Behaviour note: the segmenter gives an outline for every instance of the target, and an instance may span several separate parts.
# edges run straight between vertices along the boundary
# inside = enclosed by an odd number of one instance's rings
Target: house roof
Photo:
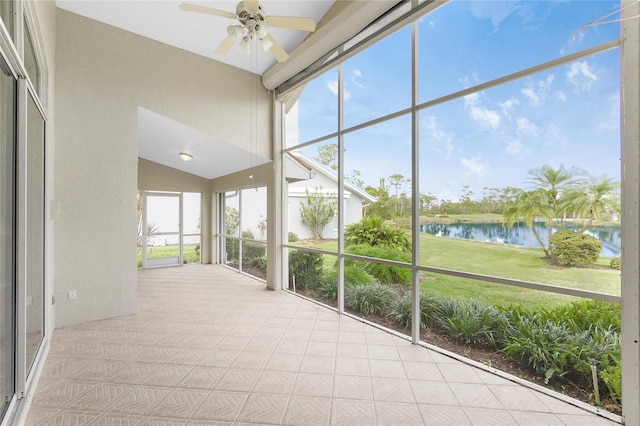
[[[312,160],[298,152],[294,153],[288,151],[287,156],[291,158],[296,163],[308,170],[309,172],[314,171],[325,176],[337,184],[338,183],[338,179],[337,175],[320,164]],[[376,198],[369,194],[365,191],[348,182],[344,181],[344,185],[345,189],[357,195],[364,200],[371,202],[375,202]]]

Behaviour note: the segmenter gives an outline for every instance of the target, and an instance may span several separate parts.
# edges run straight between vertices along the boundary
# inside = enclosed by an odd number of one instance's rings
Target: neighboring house
[[[302,222],[300,208],[307,198],[307,191],[321,193],[329,200],[337,203],[338,195],[338,185],[337,172],[330,170],[316,162],[299,153],[290,153],[285,164],[285,171],[288,184],[288,231],[297,234],[300,239],[311,238],[312,234],[308,226]],[[345,182],[344,187],[344,214],[345,227],[361,220],[367,205],[376,201],[374,197],[352,184]],[[334,239],[338,237],[338,219],[336,215],[324,229],[323,238]]]

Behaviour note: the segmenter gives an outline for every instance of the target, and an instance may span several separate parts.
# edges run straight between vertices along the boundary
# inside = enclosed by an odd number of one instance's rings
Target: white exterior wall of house
[[[254,132],[260,142],[254,149],[260,156],[271,158],[271,97],[265,90],[255,93],[257,75],[58,9],[56,51],[56,124],[54,221],[56,228],[54,240],[55,266],[55,287],[57,295],[56,320],[58,327],[137,312],[137,273],[135,249],[137,168],[137,108],[142,107],[208,133],[226,142],[251,150]],[[259,111],[253,126],[241,126],[250,110]],[[69,290],[77,290],[77,300],[70,301],[65,296]]]
[[[301,239],[307,239],[312,237],[309,227],[302,222],[300,208],[307,198],[307,190],[312,193],[317,191],[323,194],[327,200],[338,203],[338,184],[335,176],[317,165],[312,161],[300,156],[300,161],[310,166],[312,170],[308,171],[308,178],[288,183],[288,231],[293,232]],[[361,221],[363,214],[363,206],[375,200],[370,196],[348,184],[345,184],[344,198],[345,226]],[[337,215],[324,227],[323,238],[332,239],[338,238],[338,220]],[[286,166],[295,165],[295,161],[289,161]]]

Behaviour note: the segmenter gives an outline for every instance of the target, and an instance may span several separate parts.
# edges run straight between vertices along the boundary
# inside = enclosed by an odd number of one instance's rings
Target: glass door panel
[[[6,70],[5,64],[0,57],[0,67],[2,71],[0,83],[0,419],[2,419],[15,392],[14,384],[15,358],[15,341],[14,337],[15,323],[15,212],[15,167],[16,81]]]
[[[27,110],[27,206],[26,217],[27,221],[26,236],[27,257],[26,294],[26,351],[27,371],[30,370],[41,342],[44,337],[44,203],[45,192],[44,185],[45,150],[44,119],[32,97],[28,95]]]
[[[180,265],[182,261],[181,238],[181,209],[182,199],[181,194],[169,193],[145,193],[145,236],[143,246],[143,267],[172,266]]]

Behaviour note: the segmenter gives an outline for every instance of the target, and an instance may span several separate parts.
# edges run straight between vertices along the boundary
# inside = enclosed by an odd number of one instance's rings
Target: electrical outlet
[[[70,290],[69,293],[69,300],[76,300],[77,298],[77,294],[76,290]]]

